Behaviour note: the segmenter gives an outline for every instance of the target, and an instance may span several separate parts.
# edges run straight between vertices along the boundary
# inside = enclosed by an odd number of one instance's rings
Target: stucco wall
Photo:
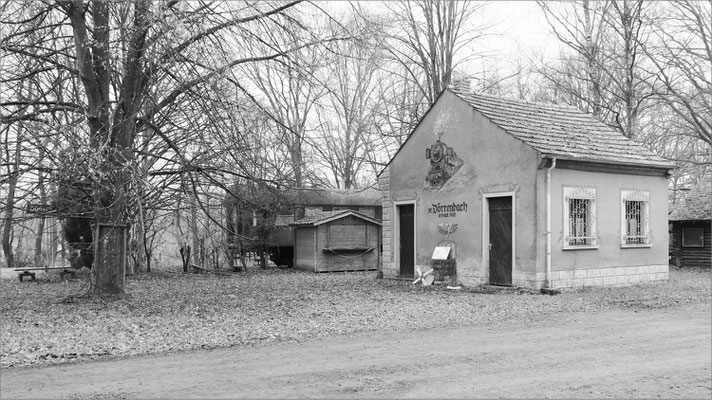
[[[538,153],[522,142],[509,135],[451,93],[446,92],[424,118],[389,166],[387,175],[381,174],[381,185],[387,180],[386,186],[390,189],[390,197],[384,203],[384,274],[397,274],[399,265],[397,207],[398,203],[415,201],[415,231],[416,265],[425,270],[430,269],[432,252],[438,243],[447,240],[455,243],[458,279],[461,283],[470,285],[487,282],[488,268],[483,268],[483,197],[497,193],[514,193],[516,236],[515,240],[516,256],[512,277],[516,280],[522,271],[535,272],[536,248],[535,244],[536,226],[535,216]],[[464,163],[443,187],[436,189],[426,187],[426,176],[431,162],[425,157],[425,151],[439,139],[454,150]],[[438,224],[457,224],[457,230],[448,237],[438,231]],[[454,213],[437,212],[437,205],[467,205]]]
[[[415,265],[424,271],[430,268],[432,252],[437,245],[446,241],[454,243],[458,282],[467,285],[489,283],[489,263],[486,239],[487,234],[486,197],[500,195],[513,196],[514,261],[512,267],[512,285],[540,288],[546,284],[547,237],[546,172],[540,153],[505,132],[453,94],[446,91],[426,115],[389,165],[380,175],[379,185],[386,193],[383,204],[383,248],[382,269],[385,276],[397,276],[400,270],[398,206],[404,204],[415,204]],[[552,170],[551,191],[552,254],[551,279],[554,287],[593,285],[616,285],[667,279],[667,179],[662,176],[645,176],[628,174],[557,168]],[[598,249],[563,250],[564,231],[563,186],[585,185],[596,188]],[[642,190],[650,193],[650,247],[625,249],[621,244],[621,189]],[[464,164],[441,188],[428,187],[426,178],[430,164],[425,151],[438,140],[453,149]],[[437,228],[442,224],[458,224],[448,237]]]
[[[668,212],[667,179],[662,176],[645,176],[615,173],[592,172],[566,169],[553,169],[552,177],[552,278],[560,286],[578,286],[585,285],[634,283],[641,280],[667,280],[669,239],[667,218]],[[579,186],[596,187],[596,196],[598,249],[564,249],[564,231],[565,217],[563,207],[564,196],[563,191],[564,186]],[[621,245],[621,209],[623,205],[621,197],[621,190],[636,190],[647,191],[650,195],[649,206],[650,236],[651,242],[649,247],[626,247]],[[574,274],[556,272],[577,270]],[[632,275],[647,275],[643,278],[631,277]]]

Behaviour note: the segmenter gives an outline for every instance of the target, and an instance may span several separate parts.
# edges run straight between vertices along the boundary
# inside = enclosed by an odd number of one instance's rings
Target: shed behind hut
[[[682,267],[712,268],[712,177],[708,175],[701,179],[699,184],[691,190],[685,198],[671,210],[669,217],[671,228],[671,239],[670,252],[673,264]]]
[[[295,242],[295,267],[316,272],[353,271],[376,270],[379,264],[381,236],[381,221],[352,210],[339,210],[306,217],[291,224],[294,228]]]

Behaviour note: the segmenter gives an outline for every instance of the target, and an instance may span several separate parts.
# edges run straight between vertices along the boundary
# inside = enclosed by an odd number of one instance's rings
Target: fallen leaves
[[[249,346],[368,331],[388,331],[474,324],[491,324],[514,319],[529,322],[555,313],[592,312],[606,308],[640,306],[657,308],[687,302],[710,301],[710,281],[691,271],[671,271],[671,282],[630,288],[604,288],[588,289],[552,296],[541,296],[532,291],[496,291],[474,288],[452,291],[441,285],[429,286],[411,285],[409,281],[373,279],[375,272],[315,274],[305,272],[275,269],[228,275],[159,273],[129,277],[127,281],[127,297],[112,302],[94,298],[75,298],[73,303],[61,303],[62,299],[77,293],[84,285],[84,281],[20,283],[14,280],[0,282],[1,368],[72,362],[111,356],[121,357],[179,351],[237,346]]]

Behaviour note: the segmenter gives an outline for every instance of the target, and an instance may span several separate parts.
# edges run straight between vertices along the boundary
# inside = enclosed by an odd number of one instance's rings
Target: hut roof
[[[712,175],[705,175],[698,183],[685,197],[682,201],[672,208],[669,217],[670,222],[671,221],[712,220]]]
[[[371,223],[381,226],[382,224],[380,220],[373,218],[353,210],[338,210],[334,211],[323,212],[312,216],[305,217],[290,224],[292,226],[317,226],[349,216],[353,216]]]

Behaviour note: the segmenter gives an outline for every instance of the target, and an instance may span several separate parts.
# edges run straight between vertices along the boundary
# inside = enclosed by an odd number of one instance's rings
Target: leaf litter
[[[129,276],[126,285],[128,295],[119,300],[107,301],[96,297],[76,298],[70,303],[61,300],[79,292],[86,282],[81,280],[24,282],[0,280],[0,365],[2,369],[120,357],[203,349],[261,345],[280,342],[296,342],[318,337],[378,331],[417,330],[479,324],[494,324],[513,320],[526,322],[561,313],[590,312],[616,308],[661,308],[691,303],[710,302],[710,270],[680,270],[671,268],[669,282],[627,287],[574,289],[555,296],[543,296],[528,290],[494,290],[478,287],[456,291],[448,290],[442,285],[424,287],[400,280],[376,279],[374,272],[360,272],[317,274],[290,270],[270,269],[229,275],[158,273]]]

